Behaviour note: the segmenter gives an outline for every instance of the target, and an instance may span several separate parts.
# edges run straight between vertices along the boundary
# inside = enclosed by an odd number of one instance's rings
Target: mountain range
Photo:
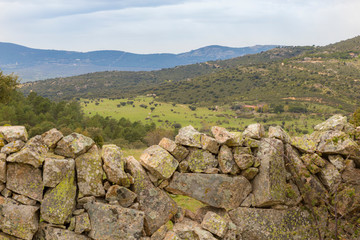
[[[250,47],[234,48],[215,45],[205,47],[179,54],[170,54],[166,53],[160,54],[137,54],[121,51],[106,50],[102,51],[80,52],[70,51],[50,50],[34,49],[11,43],[0,43],[0,70],[7,74],[14,73],[19,76],[22,82],[33,81],[58,77],[66,77],[95,72],[106,71],[148,71],[166,68],[170,68],[181,65],[185,65],[214,60],[221,60],[233,58],[249,54],[259,53],[277,47],[274,45],[258,45]]]
[[[292,102],[302,103],[301,107],[312,108],[325,105],[331,108],[351,112],[360,104],[360,36],[325,46],[281,47],[255,54],[224,60],[211,61],[153,71],[141,71],[137,72],[125,71],[109,71],[92,73],[66,78],[58,78],[26,83],[21,86],[21,91],[27,94],[34,91],[43,96],[57,100],[79,98],[124,98],[150,94],[156,94],[159,100],[167,102],[213,106],[225,104],[236,104],[240,102],[250,104],[265,103],[284,106]]]

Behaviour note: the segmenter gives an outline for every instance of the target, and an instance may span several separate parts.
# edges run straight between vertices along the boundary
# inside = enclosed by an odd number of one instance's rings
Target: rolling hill
[[[159,100],[170,102],[213,106],[228,103],[265,103],[273,105],[286,105],[290,102],[299,102],[308,108],[310,104],[320,104],[330,106],[346,112],[352,112],[360,103],[360,36],[341,42],[322,47],[283,47],[252,55],[248,55],[232,59],[208,62],[148,72],[103,72],[78,76],[69,78],[53,79],[26,84],[22,86],[22,91],[26,93],[35,91],[44,96],[56,99],[70,99],[74,97],[93,98],[109,97],[114,98],[128,97],[152,93],[157,95]]]
[[[276,46],[271,45],[258,46],[239,48],[234,48],[219,46],[209,46],[179,54],[135,54],[122,51],[114,51],[110,50],[102,51],[82,52],[35,49],[26,47],[10,43],[0,43],[0,69],[5,73],[14,73],[20,76],[22,82],[38,80],[57,77],[65,77],[94,72],[119,70],[124,71],[148,71],[190,64],[212,60],[227,59],[268,50]]]

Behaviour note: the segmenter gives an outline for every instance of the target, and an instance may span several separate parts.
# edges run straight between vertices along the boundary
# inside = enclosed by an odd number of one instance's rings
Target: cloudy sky
[[[360,35],[360,0],[354,0],[0,0],[0,42],[11,42],[34,48],[85,51],[109,49],[140,53],[168,52],[175,53],[183,52],[209,45],[221,45],[235,47],[251,46],[258,44],[299,45],[324,45]]]

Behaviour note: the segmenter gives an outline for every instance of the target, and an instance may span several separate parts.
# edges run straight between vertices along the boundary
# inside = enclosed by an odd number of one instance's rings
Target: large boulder
[[[5,145],[1,148],[1,153],[4,153],[8,155],[12,153],[18,152],[19,151],[24,147],[25,143],[23,141],[19,140],[15,140],[15,141],[9,143]]]
[[[134,202],[137,197],[137,195],[133,192],[128,189],[127,188],[116,185],[114,185],[110,187],[106,194],[106,200],[110,202],[114,202],[115,201],[119,203],[122,207],[130,207]]]
[[[9,204],[0,205],[0,230],[5,233],[9,234],[18,238],[27,240],[31,240],[38,229],[39,218],[37,213],[38,207],[33,206],[19,205]]]
[[[142,235],[143,226],[144,222],[144,212],[132,209],[124,208],[120,206],[104,204],[94,202],[96,203],[88,203],[83,206],[87,211],[89,215],[91,224],[91,230],[88,235],[93,239],[104,240],[113,240],[130,239],[134,240],[139,239]]]
[[[59,131],[56,129],[54,128],[46,132],[41,135],[45,144],[50,148],[55,148],[57,143],[63,138],[63,134]]]
[[[312,223],[310,214],[306,211],[299,208],[295,208],[287,210],[261,209],[259,208],[246,208],[240,207],[229,212],[230,218],[239,228],[241,232],[241,236],[243,240],[264,239],[317,239],[316,230]]]
[[[43,227],[42,227],[39,232],[41,231],[43,235],[43,238],[39,238],[39,239],[52,240],[91,240],[91,238],[87,237],[88,236],[78,234],[72,231],[71,231],[64,229],[53,227],[51,225],[47,225]]]
[[[222,173],[226,173],[237,174],[240,170],[236,163],[235,163],[231,149],[228,146],[224,145],[222,147],[221,145],[220,151],[218,155],[218,159],[220,170],[221,168]]]
[[[7,168],[6,167],[6,154],[2,153],[0,153],[0,182],[1,182],[5,183],[6,181]]]
[[[241,170],[245,170],[253,166],[255,160],[250,147],[235,147],[233,150],[234,161],[235,161],[237,165]]]
[[[225,128],[217,126],[213,126],[211,129],[211,131],[215,138],[219,144],[223,144],[230,140],[234,137],[232,133],[228,132]]]
[[[153,145],[145,150],[140,157],[140,163],[155,176],[160,179],[166,179],[170,178],[179,165],[179,162],[167,151],[161,147],[157,145]]]
[[[218,166],[218,161],[213,154],[208,151],[201,149],[194,148],[190,148],[190,152],[186,159],[186,161],[188,164],[189,170],[192,172],[204,172],[208,169],[214,168]]]
[[[217,154],[219,150],[219,146],[220,146],[216,139],[213,138],[204,134],[201,136],[201,140],[202,148],[205,150],[207,150],[214,154]]]
[[[55,148],[55,152],[56,154],[71,158],[74,158],[88,151],[95,143],[92,139],[81,134],[75,133],[73,133],[63,138],[57,143],[57,147]]]
[[[195,129],[195,128],[190,125],[189,126],[181,128],[179,131],[178,135],[175,138],[175,142],[178,144],[186,146],[201,148],[202,147],[201,142],[201,136],[202,134]]]
[[[23,126],[1,126],[0,129],[0,134],[7,142],[11,142],[17,140],[21,140],[25,142],[28,140],[28,134],[25,127]]]
[[[41,214],[41,218],[50,223],[57,224],[64,224],[68,217],[71,216],[72,211],[76,204],[75,197],[76,199],[76,193],[75,170],[75,162],[71,159],[68,164],[70,165],[66,174],[61,181],[54,188],[50,189],[45,193],[42,201],[40,210]]]
[[[179,239],[200,240],[216,240],[216,238],[209,232],[203,229],[200,224],[196,222],[189,219],[184,219],[184,220],[180,222],[175,224],[172,231],[175,233],[178,238]],[[174,239],[178,239],[176,238],[171,238]]]
[[[207,212],[201,224],[202,228],[203,228],[216,235],[220,237],[224,237],[225,234],[228,229],[228,221],[217,214],[213,212],[209,211],[210,212]]]
[[[42,174],[41,170],[32,166],[27,164],[15,163],[7,163],[7,182],[6,187],[10,190],[15,192],[26,196],[35,200],[40,201],[42,200],[44,185],[43,187]]]
[[[129,157],[127,160],[127,167],[131,174],[134,178],[133,190],[137,195],[137,199],[140,205],[140,210],[145,212],[145,217],[144,228],[147,234],[147,235],[151,235],[163,225],[169,221],[176,213],[178,208],[176,204],[165,192],[160,189],[155,187],[150,180],[141,164],[133,157]]]
[[[74,168],[74,160],[72,159],[50,158],[45,158],[45,160],[43,170],[43,182],[45,187],[51,187],[53,188],[57,186],[68,174],[70,170],[71,172]]]
[[[173,141],[167,138],[161,138],[163,139],[159,142],[159,146],[163,148],[173,155],[176,159],[180,162],[186,157],[189,152],[186,148],[182,146],[177,144]]]
[[[86,196],[105,196],[105,191],[102,182],[104,173],[102,166],[102,161],[98,149],[95,144],[88,152],[79,156],[75,159],[77,175],[77,182],[79,190],[79,194],[78,198]]]
[[[341,179],[341,175],[334,165],[330,163],[328,163],[322,168],[321,169],[319,175],[319,177],[324,186],[330,191],[328,192],[334,193],[341,182],[342,178]]]
[[[265,131],[263,125],[259,123],[254,123],[256,124],[251,124],[245,129],[243,133],[243,137],[246,138],[260,139],[265,136]]]
[[[184,195],[194,198],[211,206],[220,208],[233,209],[239,206],[251,191],[252,189],[250,182],[245,177],[241,176],[232,177],[222,174],[211,174],[189,173],[181,173],[175,172],[172,180],[166,188],[166,190],[172,193]]]
[[[288,169],[293,177],[295,182],[303,196],[305,201],[309,204],[310,202],[315,203],[323,202],[328,197],[328,193],[317,177],[309,172],[304,164],[301,159],[299,154],[297,150],[293,148],[290,144],[285,144],[286,156],[286,165]]]
[[[269,129],[269,138],[275,138],[283,141],[284,142],[288,143],[292,140],[291,139],[287,132],[279,126],[270,126]]]
[[[125,162],[123,158],[123,155],[120,148],[118,146],[114,145],[103,145],[102,150],[101,156],[103,160],[104,163],[103,168],[109,181],[115,184],[126,186],[128,185],[128,177],[125,172],[124,169]]]
[[[290,144],[302,152],[309,153],[313,153],[317,150],[316,149],[318,143],[309,135],[304,135],[300,137],[296,136],[292,137],[290,141]]]
[[[284,160],[284,146],[281,140],[270,138],[266,138],[261,140],[260,146],[257,155],[258,159],[260,159],[261,164],[259,168],[259,174],[254,178],[253,183],[253,192],[256,206],[261,207],[265,207],[285,203],[286,197],[285,187],[286,183],[286,172]]]
[[[42,166],[43,163],[45,159],[45,155],[48,151],[48,147],[44,144],[42,139],[40,135],[37,135],[29,140],[22,149],[18,152],[11,155],[7,158],[7,162],[13,162],[29,164],[37,168],[41,166]]]
[[[347,124],[347,117],[340,115],[335,115],[331,117],[324,122],[321,123],[315,126],[314,129],[316,131],[322,131],[335,130],[342,131]]]
[[[334,131],[330,131],[320,132],[318,137],[319,139],[319,143],[317,147],[317,151],[324,154],[337,154],[349,156],[355,159],[359,159],[360,157],[360,148],[358,144],[345,133],[343,132],[338,131]]]

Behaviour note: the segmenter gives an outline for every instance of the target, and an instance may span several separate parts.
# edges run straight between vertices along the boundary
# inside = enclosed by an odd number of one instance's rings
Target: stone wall
[[[347,123],[346,117],[337,115],[316,126],[312,134],[299,137],[290,137],[281,127],[270,127],[267,134],[261,124],[251,124],[244,132],[232,133],[221,127],[213,127],[211,136],[199,132],[191,126],[181,128],[174,141],[164,138],[159,144],[147,148],[138,160],[132,157],[124,158],[121,149],[114,145],[106,145],[99,149],[91,138],[75,133],[65,136],[55,129],[29,139],[25,128],[21,126],[0,126],[0,239],[44,239],[48,240],[63,239],[151,239],[155,240],[200,239],[318,239],[318,232],[327,239],[333,239],[335,232],[335,218],[339,219],[337,229],[339,234],[349,239],[359,238],[357,230],[360,226],[360,151],[358,143],[359,130]],[[179,207],[169,194],[182,194],[198,200],[207,205],[195,213]],[[175,224],[169,228],[170,220]]]

